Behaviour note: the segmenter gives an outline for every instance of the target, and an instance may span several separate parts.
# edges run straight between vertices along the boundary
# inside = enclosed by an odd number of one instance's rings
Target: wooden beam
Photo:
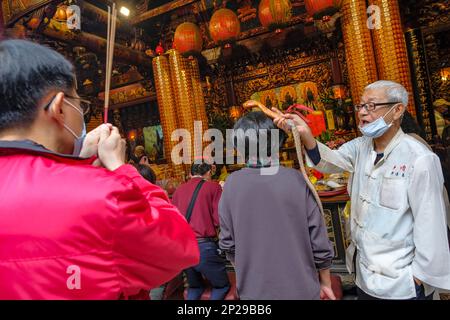
[[[126,102],[113,105],[111,105],[109,109],[112,110],[119,109],[135,105],[140,104],[146,103],[157,100],[156,93],[154,93],[147,97],[141,98],[134,100]]]
[[[145,12],[131,19],[131,24],[135,25],[152,18],[160,15],[174,10],[180,8],[198,1],[199,0],[176,0]]]
[[[79,5],[81,9],[82,13],[84,11],[88,11],[97,16],[97,22],[107,24],[108,18],[108,12],[86,1],[82,1]],[[122,24],[122,21],[118,18],[116,18],[117,29],[118,28],[120,28]]]
[[[43,32],[45,36],[74,45],[84,46],[90,50],[97,53],[105,53],[107,43],[106,39],[100,37],[86,32],[74,33],[67,33],[55,31],[46,27]],[[142,52],[134,50],[119,44],[115,44],[114,53],[114,59],[134,65],[138,65],[148,67],[152,67],[152,59]]]
[[[431,27],[427,27],[423,28],[422,33],[423,31],[423,35],[427,35],[432,34],[449,31],[450,29],[450,23],[441,23],[443,24],[438,24],[434,26]]]
[[[270,37],[274,35],[274,31],[270,31],[266,28],[261,26],[245,31],[246,32],[241,32],[237,39],[236,39],[238,44],[245,45],[249,48],[253,45],[258,47],[262,46],[264,38]],[[282,32],[287,32],[297,28],[299,24],[300,25],[304,24],[307,15],[306,13],[295,17],[289,22],[287,27]],[[205,46],[205,49],[210,49],[218,47],[213,41],[209,46]],[[250,43],[254,42],[250,46],[246,45],[248,41]]]

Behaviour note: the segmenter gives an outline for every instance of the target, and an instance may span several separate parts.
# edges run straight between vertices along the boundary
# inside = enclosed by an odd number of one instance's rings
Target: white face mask
[[[364,136],[374,138],[379,138],[392,126],[393,122],[393,120],[389,125],[385,122],[384,118],[395,108],[395,104],[385,115],[379,118],[371,123],[368,124],[363,127],[359,126],[359,129]]]
[[[81,136],[77,136],[74,131],[65,124],[63,125],[65,129],[69,131],[75,138],[74,145],[74,149],[72,155],[77,156],[79,156],[86,136],[87,134],[86,126],[84,120],[84,116],[82,112],[70,102],[65,99],[64,100],[65,102],[69,104],[69,105],[80,113],[82,117],[83,127],[82,131]]]

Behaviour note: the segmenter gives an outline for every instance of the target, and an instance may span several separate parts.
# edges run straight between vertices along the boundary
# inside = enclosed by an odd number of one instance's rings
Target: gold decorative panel
[[[366,86],[378,79],[375,58],[370,31],[367,26],[367,9],[365,1],[344,0],[341,11],[342,15],[342,27],[346,53],[346,58],[348,70],[351,93],[354,101],[358,102]]]
[[[204,132],[209,128],[207,115],[206,111],[205,102],[202,85],[201,83],[200,72],[198,63],[196,59],[189,59],[188,63],[191,69],[191,76],[193,92],[194,104],[193,103],[194,111],[194,117],[196,121],[201,121],[202,127],[202,138]],[[208,144],[206,142],[202,144],[205,146]],[[196,141],[194,141],[194,147],[198,147],[195,145]]]
[[[173,93],[175,100],[177,111],[178,128],[186,129],[191,133],[191,143],[194,137],[194,120],[195,116],[194,103],[194,92],[192,82],[191,68],[188,63],[187,59],[183,57],[178,51],[172,49],[167,52],[169,62],[172,86]],[[190,150],[184,150],[193,156],[192,142],[189,149]]]
[[[314,58],[316,60],[299,58],[291,61],[283,62],[265,67],[260,70],[251,71],[253,75],[258,76],[250,80],[247,76],[243,79],[239,77],[234,77],[235,91],[237,98],[238,104],[241,104],[250,98],[254,93],[279,87],[286,85],[302,82],[315,82],[318,86],[319,92],[323,92],[323,90],[331,86],[331,69],[330,58],[327,56],[320,56]]]
[[[178,128],[177,117],[177,108],[173,94],[171,80],[169,62],[166,56],[159,56],[154,58],[152,63],[153,67],[155,84],[157,95],[158,105],[162,129],[163,129],[163,134],[164,152],[167,158],[170,159],[171,152],[173,148],[178,142],[171,142],[171,134]],[[184,170],[178,166],[174,170],[176,176],[181,175]]]
[[[372,4],[380,7],[381,12],[380,16],[381,28],[372,30],[372,33],[378,72],[378,76],[380,80],[389,80],[397,82],[403,85],[410,94],[409,105],[409,112],[415,116],[414,98],[413,100],[413,90],[411,82],[406,45],[400,15],[400,9],[397,0],[371,0]]]

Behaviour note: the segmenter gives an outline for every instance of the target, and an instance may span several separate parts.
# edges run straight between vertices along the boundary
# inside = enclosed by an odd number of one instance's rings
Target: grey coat
[[[260,175],[260,169],[245,168],[230,175],[225,184],[221,200],[219,204],[220,232],[220,248],[226,252],[228,257],[235,265],[237,280],[237,288],[241,299],[263,300],[280,299],[320,299],[320,287],[317,270],[330,268],[334,254],[323,218],[317,205],[301,174],[296,170],[280,167],[276,175]]]

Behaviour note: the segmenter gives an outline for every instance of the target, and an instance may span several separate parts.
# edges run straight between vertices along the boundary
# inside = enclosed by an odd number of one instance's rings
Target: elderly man
[[[293,120],[308,151],[308,161],[313,163],[317,170],[329,173],[347,170],[353,175],[348,186],[352,204],[351,217],[351,236],[352,240],[347,252],[347,266],[350,271],[356,271],[356,283],[360,299],[431,299],[434,288],[450,289],[450,256],[446,226],[446,213],[443,194],[444,190],[444,180],[438,157],[420,142],[404,133],[400,126],[408,101],[408,94],[404,87],[397,83],[389,81],[378,81],[365,88],[360,104],[354,107],[359,117],[359,128],[363,135],[345,144],[338,150],[332,150],[314,139],[307,125],[298,117],[291,115],[282,116],[274,121],[282,128],[287,129],[286,118]]]

